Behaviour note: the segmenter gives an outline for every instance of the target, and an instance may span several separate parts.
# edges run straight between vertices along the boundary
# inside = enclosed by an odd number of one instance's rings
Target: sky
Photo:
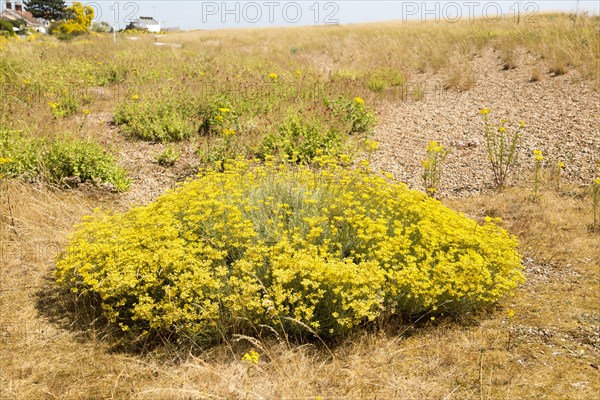
[[[83,0],[82,3],[92,6],[96,11],[96,21],[105,21],[118,28],[123,28],[131,20],[143,16],[154,17],[162,27],[178,27],[185,30],[198,29],[210,29],[337,24],[347,24],[393,20],[406,21],[449,21],[470,20],[477,18],[493,19],[503,15],[514,16],[520,15],[523,22],[534,22],[536,15],[543,12],[556,11],[573,12],[577,9],[597,16],[600,12],[599,0],[541,1],[523,1],[511,0],[489,1],[459,1],[349,0],[326,1],[310,0],[281,1],[277,0],[234,1],[222,0],[207,1],[203,0],[143,0],[137,1],[117,0]]]

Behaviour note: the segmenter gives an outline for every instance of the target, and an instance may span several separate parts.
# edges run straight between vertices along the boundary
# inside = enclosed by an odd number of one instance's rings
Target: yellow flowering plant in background
[[[495,186],[499,189],[504,188],[511,171],[516,161],[517,155],[517,148],[522,131],[526,126],[523,121],[519,121],[519,125],[516,129],[508,127],[507,122],[504,118],[498,123],[491,122],[489,116],[492,112],[488,107],[479,111],[483,119],[484,123],[484,135],[486,142],[486,149],[488,158],[493,174]]]
[[[104,316],[127,332],[181,335],[201,342],[219,340],[223,333],[249,332],[264,326],[288,334],[305,334],[310,332],[326,338],[341,335],[365,323],[397,315],[449,312],[457,314],[472,312],[491,305],[524,281],[517,240],[488,219],[482,225],[422,194],[371,172],[366,162],[356,169],[343,168],[331,157],[317,157],[312,167],[293,164],[249,164],[244,161],[226,161],[221,173],[210,170],[159,197],[155,202],[123,213],[97,212],[85,218],[56,262],[55,276],[59,285],[100,300]]]
[[[2,172],[2,166],[6,164],[12,163],[12,159],[5,157],[0,157],[0,179],[4,178],[4,174]]]
[[[600,177],[594,179],[592,183],[592,194],[593,216],[592,231],[600,231]],[[600,164],[598,164],[599,170],[600,168]]]
[[[541,174],[544,158],[542,151],[537,149],[532,151],[534,158],[534,183],[533,200],[535,201],[539,200],[539,191],[541,183]]]
[[[566,165],[564,161],[560,160],[556,163],[555,174],[556,186],[556,190],[560,190],[561,186],[561,182],[564,169]]]
[[[260,360],[260,355],[257,351],[253,350],[250,350],[250,351],[244,354],[242,358],[242,360],[250,364],[251,365],[258,365]]]
[[[428,145],[426,158],[422,162],[422,166],[423,170],[422,175],[423,182],[426,192],[429,196],[433,197],[437,194],[443,171],[443,165],[447,156],[451,151],[435,141],[433,141]]]

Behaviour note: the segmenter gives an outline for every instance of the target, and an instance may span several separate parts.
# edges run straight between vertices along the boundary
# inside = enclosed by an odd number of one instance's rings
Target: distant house
[[[161,28],[159,23],[151,17],[145,17],[141,16],[136,20],[132,21],[127,27],[126,29],[146,30],[153,33],[157,33],[160,32]]]
[[[5,20],[14,21],[23,20],[26,26],[34,30],[42,33],[46,33],[46,28],[48,24],[45,20],[36,18],[28,11],[24,10],[22,1],[18,1],[14,3],[10,0],[6,0],[6,7],[0,14],[0,18]]]

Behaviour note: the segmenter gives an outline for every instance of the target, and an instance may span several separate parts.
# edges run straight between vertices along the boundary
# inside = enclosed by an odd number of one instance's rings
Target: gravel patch
[[[451,196],[473,194],[490,189],[492,181],[483,135],[483,123],[478,111],[483,108],[492,108],[492,119],[505,118],[516,125],[520,119],[527,124],[518,152],[518,159],[511,183],[521,185],[530,183],[533,167],[532,149],[543,150],[547,167],[554,167],[559,159],[566,163],[562,182],[581,185],[590,183],[600,160],[600,90],[593,88],[593,82],[581,80],[576,70],[562,76],[543,75],[540,81],[530,82],[532,68],[540,65],[541,61],[532,59],[529,54],[521,52],[517,69],[503,70],[501,61],[493,50],[488,50],[471,63],[477,79],[474,89],[464,92],[444,89],[445,77],[440,75],[422,74],[413,76],[413,82],[405,87],[406,95],[383,105],[374,137],[380,142],[380,150],[371,156],[374,167],[387,171],[413,188],[423,189],[421,178],[421,160],[425,157],[427,144],[434,140],[453,150],[447,159],[440,189],[443,196]],[[412,94],[415,88],[420,88],[424,95],[423,100],[415,100]]]

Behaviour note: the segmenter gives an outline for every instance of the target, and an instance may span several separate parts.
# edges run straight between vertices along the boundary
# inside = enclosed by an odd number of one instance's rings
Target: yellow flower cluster
[[[125,329],[152,329],[213,339],[219,335],[263,325],[288,333],[312,331],[324,337],[341,334],[360,324],[392,315],[436,311],[464,312],[490,305],[513,290],[524,278],[516,239],[489,220],[482,225],[399,183],[391,183],[364,165],[354,170],[342,167],[329,157],[320,157],[313,167],[291,165],[251,164],[241,160],[225,162],[222,173],[209,171],[165,194],[151,204],[120,214],[98,212],[86,218],[73,235],[66,250],[57,258],[55,276],[60,284],[74,291],[92,294],[100,298],[105,316]]]
[[[371,140],[366,140],[365,143],[365,147],[367,152],[374,152],[378,150],[379,148],[379,142]]]
[[[421,161],[423,169],[422,176],[423,182],[427,192],[430,196],[434,196],[436,193],[442,177],[443,169],[443,165],[446,158],[450,151],[436,141],[431,141],[426,149],[427,153],[427,157]]]
[[[0,166],[5,165],[3,164],[8,164],[12,162],[12,159],[3,157],[0,157]],[[0,173],[0,179],[4,178],[4,174]]]
[[[544,160],[544,158],[541,150],[533,150],[532,153],[534,156],[536,161],[540,162]]]
[[[242,360],[254,365],[258,365],[260,358],[260,354],[254,350],[250,350],[250,351],[244,354],[242,358]]]

